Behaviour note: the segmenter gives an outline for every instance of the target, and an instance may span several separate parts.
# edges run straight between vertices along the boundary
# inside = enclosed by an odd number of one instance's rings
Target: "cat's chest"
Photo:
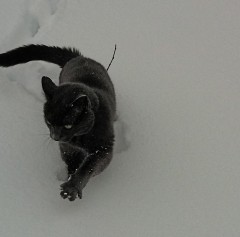
[[[87,149],[83,147],[78,145],[78,146],[68,143],[63,143],[59,142],[60,150],[63,156],[68,157],[72,157],[78,154],[80,154],[84,156],[87,156],[89,153],[88,149]]]
[[[79,152],[83,153],[83,152],[87,154],[93,152],[95,142],[93,136],[91,140],[91,136],[84,136],[80,137],[76,137],[69,143],[60,143],[60,147],[62,152],[65,152],[65,154],[69,154]]]

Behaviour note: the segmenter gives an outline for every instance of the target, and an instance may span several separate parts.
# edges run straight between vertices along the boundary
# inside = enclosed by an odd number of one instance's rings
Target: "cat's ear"
[[[89,108],[91,107],[91,103],[87,95],[82,94],[78,96],[72,103],[72,105],[77,106],[80,108]]]
[[[43,78],[42,76],[42,87],[47,99],[51,99],[53,95],[55,90],[57,87],[54,83],[50,78],[44,76]]]

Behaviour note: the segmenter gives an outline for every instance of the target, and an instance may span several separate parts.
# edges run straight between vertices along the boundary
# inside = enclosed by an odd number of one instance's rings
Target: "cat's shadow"
[[[114,152],[115,154],[123,152],[127,150],[129,150],[128,149],[130,145],[130,139],[129,139],[127,131],[128,131],[128,125],[119,117],[118,117],[114,124],[115,138]]]

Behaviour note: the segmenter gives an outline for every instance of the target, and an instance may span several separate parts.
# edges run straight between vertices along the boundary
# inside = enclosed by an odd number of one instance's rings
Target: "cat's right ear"
[[[51,99],[53,95],[55,90],[57,87],[51,79],[45,76],[43,77],[42,78],[42,87],[44,92],[47,99]]]

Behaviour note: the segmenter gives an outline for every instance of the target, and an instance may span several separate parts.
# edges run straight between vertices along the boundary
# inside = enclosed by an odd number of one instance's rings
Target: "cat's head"
[[[94,125],[94,120],[95,118],[91,101],[88,94],[86,90],[77,84],[72,83],[68,83],[58,86],[53,83],[51,79],[47,77],[42,77],[42,87],[47,101],[44,105],[44,115],[45,121],[50,131],[51,138],[57,141],[70,142],[74,137],[82,135],[88,133]]]

